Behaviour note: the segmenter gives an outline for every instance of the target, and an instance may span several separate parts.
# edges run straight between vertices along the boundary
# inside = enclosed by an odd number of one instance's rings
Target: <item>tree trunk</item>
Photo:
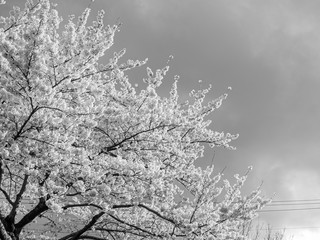
[[[3,240],[13,240],[7,232],[1,220],[0,223],[0,239]]]

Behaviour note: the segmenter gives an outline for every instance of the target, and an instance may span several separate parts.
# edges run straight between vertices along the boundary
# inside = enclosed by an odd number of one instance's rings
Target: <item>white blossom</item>
[[[110,238],[103,229],[108,226],[111,233],[117,233],[117,239],[175,239],[179,236],[184,239],[241,239],[241,233],[236,226],[251,219],[268,201],[260,197],[260,191],[256,190],[246,197],[240,195],[247,176],[235,175],[234,182],[223,179],[222,174],[215,174],[213,166],[205,169],[196,166],[195,162],[204,156],[205,146],[234,149],[231,145],[238,135],[216,131],[207,117],[227,99],[227,93],[209,101],[204,101],[211,89],[211,85],[205,89],[191,91],[189,101],[179,102],[178,84],[179,76],[175,76],[167,99],[159,90],[170,66],[154,70],[146,66],[145,87],[129,80],[126,71],[147,64],[147,60],[123,60],[126,49],[115,53],[110,49],[119,25],[110,26],[104,24],[104,11],[99,11],[93,24],[89,22],[90,8],[85,9],[80,17],[70,16],[61,28],[62,20],[54,6],[47,0],[32,1],[28,0],[24,9],[14,8],[9,17],[1,18],[0,41],[0,185],[2,194],[7,193],[6,198],[1,199],[0,215],[12,224],[23,225],[20,231],[6,230],[10,236],[21,239],[31,239],[26,230],[34,220],[51,219],[50,224],[42,220],[38,221],[40,233],[34,233],[34,239],[44,239],[67,232],[71,234],[83,230],[90,234],[91,230],[105,238]],[[112,56],[105,64],[99,63],[103,55]],[[92,223],[88,230],[83,227]],[[168,62],[174,58],[170,54]],[[30,200],[32,205],[24,204]]]

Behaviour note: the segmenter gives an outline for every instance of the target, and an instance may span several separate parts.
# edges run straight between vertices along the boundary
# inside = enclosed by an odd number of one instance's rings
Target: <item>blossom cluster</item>
[[[32,1],[28,0],[24,9],[14,8],[9,17],[0,19],[0,216],[0,239],[30,239],[30,235],[44,239],[78,239],[82,234],[95,239],[238,239],[242,237],[238,226],[251,219],[267,201],[261,198],[258,190],[243,198],[240,192],[246,178],[236,175],[233,186],[228,180],[221,181],[222,174],[214,173],[213,166],[206,169],[196,167],[195,161],[203,156],[205,146],[233,148],[230,143],[237,135],[212,130],[208,117],[226,99],[227,93],[204,104],[204,99],[211,88],[190,92],[190,102],[180,102],[177,87],[179,77],[175,77],[169,97],[161,97],[158,90],[166,76],[169,66],[154,72],[147,66],[147,76],[144,80],[145,88],[140,91],[130,82],[125,72],[131,69],[145,65],[147,61],[131,60],[120,63],[126,49],[115,53],[106,64],[100,64],[99,59],[110,50],[119,25],[105,26],[103,20],[104,12],[100,11],[91,26],[88,22],[89,8],[76,20],[72,15],[61,29],[62,20],[54,6],[47,0]],[[39,218],[48,220],[37,221],[43,231],[37,235],[26,230],[31,223]],[[68,233],[65,237],[60,236],[64,231]],[[24,203],[32,201],[31,206]]]

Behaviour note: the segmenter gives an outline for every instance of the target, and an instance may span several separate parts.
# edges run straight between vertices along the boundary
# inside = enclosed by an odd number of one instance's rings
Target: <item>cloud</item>
[[[310,6],[302,8],[295,1],[260,1],[247,0],[243,1],[226,1],[235,22],[246,34],[250,43],[252,54],[256,57],[266,59],[271,64],[278,68],[288,79],[292,77],[296,70],[307,67],[309,71],[316,66],[313,62],[320,63],[319,50],[320,52],[320,23],[318,15]]]
[[[170,2],[170,8],[168,8],[168,4],[166,4],[166,1],[146,0],[126,0],[126,5],[130,5],[131,9],[130,14],[133,15],[136,20],[140,20],[140,25],[148,26],[149,30],[153,31],[153,33],[162,33],[171,28],[169,22],[175,14],[173,13],[178,12],[176,1]]]
[[[253,182],[257,182],[261,177],[264,181],[262,188],[267,197],[271,197],[274,192],[273,201],[283,200],[320,199],[320,194],[318,190],[320,183],[320,177],[317,170],[318,168],[318,163],[309,164],[311,158],[316,158],[311,155],[320,155],[314,151],[316,151],[316,145],[299,153],[291,144],[292,151],[288,153],[284,152],[291,149],[283,149],[283,152],[277,151],[270,151],[268,154],[267,151],[258,151],[252,156],[256,156],[256,161],[254,170],[252,173]],[[298,210],[296,211],[264,212],[260,214],[260,218],[276,227],[300,228],[301,227],[320,227],[320,222],[317,214],[311,214],[318,210]],[[300,205],[283,205],[276,207],[265,207],[264,210],[277,209],[308,208],[318,208],[320,205],[311,205],[304,204]],[[312,229],[304,229],[302,237],[306,234],[315,234]],[[300,234],[298,230],[287,231],[290,233],[298,233]],[[267,145],[265,149],[270,149]]]
[[[300,228],[293,230],[288,229],[286,232],[289,232],[294,238],[292,239],[297,240],[319,240],[320,232],[320,230],[316,229],[298,229]]]
[[[162,3],[158,1],[152,0],[144,1],[146,0],[133,0],[132,2],[135,8],[135,11],[137,11],[137,14],[142,18],[147,18],[149,19],[153,17],[157,17],[161,11],[163,6],[162,7]]]
[[[312,189],[318,189],[319,187],[320,181],[320,177],[317,170],[309,169],[290,169],[282,173],[281,185],[282,189],[286,189],[287,194],[286,194],[288,198],[293,199],[315,199],[320,198],[320,194],[316,191],[312,192],[309,191]]]

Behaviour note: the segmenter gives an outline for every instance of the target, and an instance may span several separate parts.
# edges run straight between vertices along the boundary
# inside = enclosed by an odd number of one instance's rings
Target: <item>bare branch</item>
[[[59,239],[60,240],[66,240],[70,239],[71,240],[75,240],[79,239],[80,236],[87,231],[98,221],[101,216],[105,214],[105,212],[100,212],[91,219],[91,221],[80,230],[78,232],[70,234],[64,237]]]
[[[17,208],[19,207],[22,197],[23,193],[25,192],[28,181],[29,176],[27,175],[25,175],[24,178],[22,185],[18,194],[17,194],[15,202],[12,204],[12,208],[10,214],[5,218],[13,222],[15,221],[13,221],[15,217],[17,212]]]
[[[131,227],[137,230],[148,234],[148,235],[158,237],[163,238],[163,236],[156,234],[155,234],[151,232],[141,228],[135,225],[125,222],[125,221],[118,218],[110,214],[109,215],[109,216],[121,223]]]
[[[38,111],[38,107],[35,107],[31,112],[27,118],[21,126],[19,130],[17,132],[13,138],[14,140],[18,139],[23,132],[25,127],[27,124],[31,119],[34,114]]]
[[[7,240],[12,240],[12,239],[8,233],[7,233],[5,228],[2,222],[2,218],[0,221],[0,239]]]
[[[61,208],[65,209],[77,207],[84,207],[88,206],[88,207],[90,206],[95,207],[101,210],[103,210],[103,208],[95,204],[89,203],[85,203],[81,204],[73,204],[67,205]]]
[[[149,207],[143,204],[138,204],[136,205],[132,204],[128,204],[126,205],[114,205],[112,208],[114,209],[123,208],[138,207],[143,208],[154,214],[159,217],[175,225],[178,224],[175,221],[162,215],[158,212],[156,210],[152,209]]]
[[[49,209],[46,204],[46,200],[45,197],[41,197],[39,200],[39,203],[28,213],[16,224],[15,225],[16,229],[18,229],[18,231],[21,231],[23,227],[30,223],[36,218],[44,212],[48,210]]]

